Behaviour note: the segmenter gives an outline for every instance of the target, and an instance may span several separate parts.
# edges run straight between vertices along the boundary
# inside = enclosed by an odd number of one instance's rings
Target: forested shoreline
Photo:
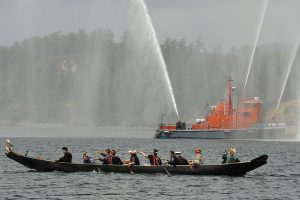
[[[156,70],[151,62],[148,67],[148,58],[144,58],[143,54],[147,54],[147,49],[142,55],[136,45],[134,33],[125,32],[121,38],[115,38],[111,31],[99,29],[89,33],[82,30],[72,33],[55,32],[41,37],[34,36],[9,46],[0,46],[0,120],[2,124],[10,123],[16,125],[25,122],[70,124],[104,126],[153,126],[160,120],[156,113],[164,113],[166,110],[158,110],[151,115],[151,110],[155,108],[155,103],[145,109],[148,100],[152,96],[167,93],[160,85],[164,83],[154,77],[155,73],[148,76],[146,71],[140,70],[139,66],[144,65],[143,69]],[[203,108],[207,102],[214,104],[224,97],[227,78],[232,78],[238,89],[236,93],[240,94],[245,79],[251,50],[251,46],[232,47],[229,51],[223,51],[221,46],[208,50],[200,39],[189,43],[182,39],[166,38],[160,46],[167,66],[181,118],[186,121],[192,121],[200,116],[205,114]],[[264,103],[264,112],[276,104],[286,72],[290,54],[290,46],[283,44],[271,44],[258,47],[255,56],[246,92],[248,97],[260,96]],[[283,101],[299,99],[298,93],[295,89],[299,83],[297,79],[300,73],[300,53],[299,50],[285,91]],[[151,84],[150,93],[146,87]],[[93,105],[84,107],[83,103]],[[87,121],[83,120],[85,116],[89,116]],[[163,96],[156,101],[163,101]],[[162,104],[158,109],[165,108]],[[134,97],[135,92],[140,95]],[[153,81],[157,86],[153,85]]]

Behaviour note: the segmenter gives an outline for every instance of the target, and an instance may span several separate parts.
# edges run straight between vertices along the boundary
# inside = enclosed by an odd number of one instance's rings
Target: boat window
[[[243,112],[243,115],[246,117],[248,117],[252,114],[249,112]]]
[[[256,104],[254,103],[245,103],[245,108],[252,109],[250,108],[255,108],[256,106]]]

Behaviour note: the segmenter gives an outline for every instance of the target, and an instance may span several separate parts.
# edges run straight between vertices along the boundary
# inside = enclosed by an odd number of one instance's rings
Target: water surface
[[[193,158],[193,148],[201,145],[206,163],[220,163],[222,154],[226,147],[233,146],[237,148],[239,160],[250,160],[262,154],[269,154],[268,164],[247,174],[243,177],[213,176],[189,176],[154,174],[156,175],[124,174],[111,173],[107,174],[93,172],[81,173],[70,173],[56,172],[44,173],[32,171],[9,159],[2,153],[0,157],[0,185],[1,199],[119,199],[219,199],[300,199],[300,153],[299,142],[259,141],[186,140],[158,140],[147,138],[95,138],[91,137],[83,138],[53,137],[12,137],[11,140],[15,148],[22,152],[29,151],[29,155],[34,156],[40,155],[47,159],[53,160],[61,156],[60,148],[67,145],[74,156],[74,162],[81,162],[81,153],[86,151],[95,156],[95,152],[107,148],[115,148],[122,159],[128,159],[127,151],[132,148],[149,152],[156,147],[159,151],[161,158],[166,159],[170,149],[182,152],[183,156],[189,159]],[[6,138],[2,137],[0,144],[4,144]],[[148,162],[140,156],[142,163]]]

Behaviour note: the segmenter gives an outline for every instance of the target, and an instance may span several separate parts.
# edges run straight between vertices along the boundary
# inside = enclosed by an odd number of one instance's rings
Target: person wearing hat
[[[64,155],[55,162],[66,162],[71,163],[72,161],[72,155],[69,151],[68,153],[68,148],[66,147],[62,147],[63,154]]]
[[[149,155],[144,153],[145,152],[140,152],[144,157],[149,159],[151,165],[157,166],[158,165],[162,165],[161,159],[158,157],[158,150],[156,149],[154,149],[153,152],[154,153]]]
[[[170,152],[170,158],[167,162],[167,164],[175,166],[180,164],[179,163],[179,162],[176,156],[174,151],[172,149]]]
[[[194,149],[195,153],[195,159],[191,161],[191,164],[194,166],[198,166],[203,164],[204,163],[202,155],[202,151],[200,147],[198,147]]]
[[[175,152],[175,157],[176,157],[178,161],[178,165],[189,165],[189,163],[185,158],[181,156],[181,152]]]
[[[137,156],[137,151],[135,150],[129,150],[128,152],[130,155],[129,161],[128,159],[125,163],[128,165],[140,165],[139,158]]]
[[[236,163],[241,161],[236,157],[236,150],[234,148],[230,148],[228,151],[227,160],[226,158],[226,163]]]

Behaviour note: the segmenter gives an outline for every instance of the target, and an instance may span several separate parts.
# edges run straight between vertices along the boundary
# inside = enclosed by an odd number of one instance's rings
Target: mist
[[[295,0],[287,1],[277,0],[269,1],[260,31],[258,29],[264,2],[259,0],[218,2],[220,1],[170,0],[161,1],[153,0],[145,0],[156,34],[151,34],[151,24],[147,23],[147,15],[140,5],[139,0],[90,0],[86,1],[72,0],[61,1],[13,0],[0,0],[1,26],[3,30],[0,39],[0,120],[2,125],[17,126],[27,124],[61,124],[71,126],[155,127],[160,121],[163,113],[167,122],[174,122],[177,118],[169,86],[155,41],[159,41],[163,60],[166,64],[178,110],[180,119],[191,123],[196,119],[205,116],[203,109],[207,102],[215,104],[224,98],[227,79],[232,78],[237,89],[236,95],[241,98],[249,63],[258,30],[260,32],[244,94],[249,98],[260,97],[264,103],[264,119],[276,118],[293,123],[299,122],[299,92],[300,54],[299,50],[292,56],[300,30],[298,20],[300,16],[300,2]],[[275,109],[280,98],[279,113]],[[288,74],[289,63],[293,63]],[[282,97],[280,93],[284,85]]]

